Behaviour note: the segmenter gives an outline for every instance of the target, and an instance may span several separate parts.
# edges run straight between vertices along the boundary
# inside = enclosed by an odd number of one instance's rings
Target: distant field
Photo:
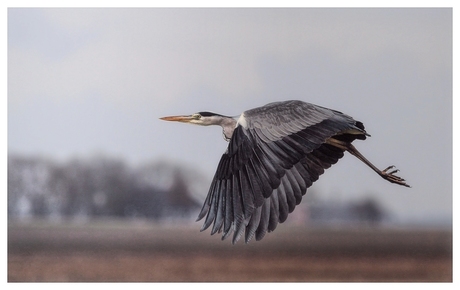
[[[8,281],[99,281],[168,282],[223,281],[227,282],[310,281],[425,281],[452,282],[452,232],[443,230],[363,229],[354,228],[342,229],[318,229],[282,226],[259,242],[231,244],[230,240],[221,241],[219,236],[210,236],[208,231],[200,233],[198,224],[175,226],[156,225],[151,223],[111,222],[106,221],[79,225],[52,225],[44,223],[24,224],[10,223],[8,227]]]

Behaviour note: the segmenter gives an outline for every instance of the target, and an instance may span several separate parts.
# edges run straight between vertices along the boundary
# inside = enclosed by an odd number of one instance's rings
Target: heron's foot
[[[381,172],[382,179],[383,178],[390,182],[398,184],[403,186],[410,187],[410,185],[406,184],[405,180],[402,178],[393,174],[397,173],[399,171],[398,169],[394,169],[395,167],[396,166],[389,166]],[[392,169],[393,169],[395,170],[389,171]]]

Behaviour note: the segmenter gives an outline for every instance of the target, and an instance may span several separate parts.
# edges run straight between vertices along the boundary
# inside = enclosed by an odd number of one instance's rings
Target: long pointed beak
[[[176,121],[181,122],[188,123],[192,120],[193,120],[192,116],[169,116],[160,118],[161,120],[170,121]]]

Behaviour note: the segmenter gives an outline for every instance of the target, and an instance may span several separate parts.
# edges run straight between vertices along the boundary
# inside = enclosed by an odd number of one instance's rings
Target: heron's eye
[[[199,114],[194,114],[192,115],[193,119],[197,120],[201,119],[201,115]]]

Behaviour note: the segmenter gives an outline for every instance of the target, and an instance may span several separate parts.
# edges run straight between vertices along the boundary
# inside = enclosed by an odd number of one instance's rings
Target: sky
[[[297,99],[341,111],[364,123],[371,137],[364,141],[355,140],[355,147],[380,169],[394,164],[412,188],[407,188],[386,182],[356,158],[348,154],[329,170],[309,189],[326,201],[343,202],[369,197],[376,200],[400,221],[433,223],[450,221],[452,214],[452,40],[452,10],[448,8],[371,8],[365,9],[343,8],[86,8],[9,8],[7,30],[8,92],[7,148],[10,153],[44,156],[59,160],[102,154],[122,159],[134,166],[161,159],[183,164],[211,178],[226,147],[220,127],[204,127],[160,121],[159,117],[207,111],[228,115],[239,115],[245,110],[276,101]]]

